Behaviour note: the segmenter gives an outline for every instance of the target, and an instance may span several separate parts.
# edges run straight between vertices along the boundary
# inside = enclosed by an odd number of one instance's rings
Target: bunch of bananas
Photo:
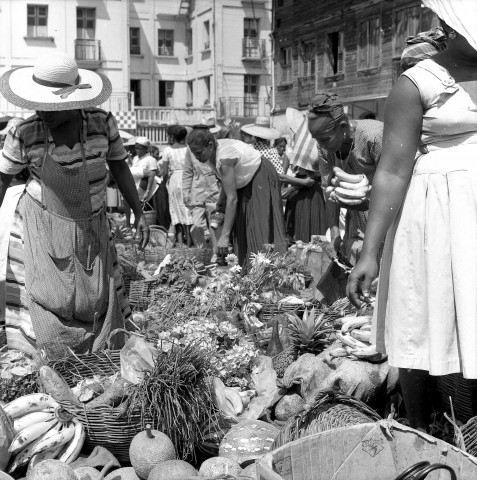
[[[376,350],[376,345],[371,344],[371,316],[353,316],[349,317],[344,317],[341,330],[335,333],[337,338],[341,343],[341,347],[338,343],[336,348],[331,350],[329,354],[333,357],[342,357],[349,356],[356,359],[365,360],[372,362],[380,362],[385,360],[386,356]]]
[[[66,463],[70,463],[77,459],[85,440],[85,429],[79,421],[63,410],[49,394],[35,393],[17,398],[4,407],[4,411],[13,421],[14,437],[9,449],[12,456],[8,470],[9,474],[23,466],[28,465],[32,467],[42,460],[49,459],[57,459]]]
[[[333,167],[334,176],[331,181],[331,186],[326,188],[326,196],[332,201],[351,206],[359,205],[366,200],[371,189],[368,178],[363,174],[355,175],[346,173],[340,167]]]

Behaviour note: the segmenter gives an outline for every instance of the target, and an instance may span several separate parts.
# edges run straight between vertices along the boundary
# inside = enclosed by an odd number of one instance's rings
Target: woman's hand
[[[229,236],[227,235],[221,235],[217,243],[217,248],[220,250],[226,249],[226,252],[224,253],[228,253],[229,241]]]
[[[303,186],[306,187],[310,187],[314,185],[315,184],[315,180],[314,179],[310,177],[307,177],[303,179]]]
[[[136,231],[136,240],[138,241],[140,250],[143,250],[149,242],[150,232],[149,226],[146,221],[142,214],[137,221],[136,219],[135,225]]]
[[[347,296],[352,304],[356,307],[359,308],[363,302],[367,303],[369,301],[370,297],[371,284],[377,276],[378,268],[377,260],[369,257],[361,257],[356,266],[352,270],[349,276],[347,286]]]

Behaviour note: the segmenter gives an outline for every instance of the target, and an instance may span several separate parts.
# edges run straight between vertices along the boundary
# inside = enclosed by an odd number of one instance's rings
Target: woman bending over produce
[[[204,129],[196,129],[189,134],[188,143],[192,152],[201,163],[210,162],[222,183],[226,199],[225,217],[221,235],[218,241],[219,254],[227,252],[231,232],[235,227],[235,238],[240,265],[244,265],[249,259],[250,253],[262,250],[264,244],[275,244],[275,251],[284,252],[287,246],[285,234],[280,187],[280,181],[276,171],[272,164],[250,145],[238,140],[230,139],[216,140],[213,134]]]

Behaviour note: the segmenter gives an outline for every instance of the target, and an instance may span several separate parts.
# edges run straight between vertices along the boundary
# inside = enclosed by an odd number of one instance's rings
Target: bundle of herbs
[[[152,371],[146,372],[142,382],[134,388],[127,402],[128,415],[132,415],[140,409],[142,427],[151,422],[153,428],[167,434],[174,444],[179,458],[195,460],[195,447],[203,442],[203,424],[216,422],[219,416],[213,401],[212,393],[206,379],[211,366],[209,353],[203,349],[195,342],[185,345],[170,344],[166,348],[160,348]]]

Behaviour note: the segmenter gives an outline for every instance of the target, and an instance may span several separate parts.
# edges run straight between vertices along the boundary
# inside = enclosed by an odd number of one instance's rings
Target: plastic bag
[[[144,377],[144,371],[148,370],[152,371],[154,364],[154,359],[157,355],[157,350],[154,345],[144,340],[145,339],[136,335],[132,335],[121,350],[120,355],[121,374],[122,378],[134,384],[139,384]]]

